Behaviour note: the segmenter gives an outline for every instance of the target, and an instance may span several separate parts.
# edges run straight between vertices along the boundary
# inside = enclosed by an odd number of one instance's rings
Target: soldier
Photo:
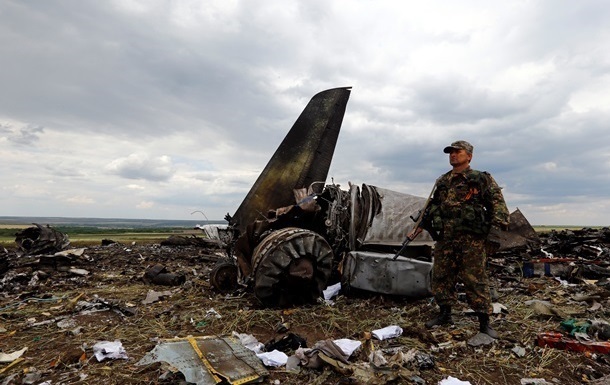
[[[492,311],[488,277],[486,269],[487,255],[487,238],[491,228],[508,230],[509,213],[500,188],[489,173],[475,170],[470,168],[473,152],[473,145],[461,139],[444,148],[444,153],[449,154],[449,162],[453,168],[437,180],[429,209],[421,227],[436,235],[432,273],[432,291],[440,309],[440,315],[426,323],[426,327],[452,324],[451,307],[457,301],[456,283],[461,282],[464,286],[468,303],[477,314],[480,325],[479,331],[495,338],[499,336],[489,323],[489,317]],[[418,228],[409,236],[412,240],[422,229]]]

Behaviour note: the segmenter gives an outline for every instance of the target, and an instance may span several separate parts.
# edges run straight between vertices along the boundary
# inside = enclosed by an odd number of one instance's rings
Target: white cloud
[[[72,197],[67,197],[66,196],[65,201],[72,204],[83,205],[87,205],[94,204],[95,200],[90,197],[84,196],[70,196]]]
[[[164,155],[156,157],[151,157],[145,154],[130,154],[129,156],[112,161],[107,165],[106,170],[110,173],[115,174],[127,179],[141,179],[155,181],[166,181],[170,179],[173,173],[173,165],[170,157]]]
[[[139,209],[149,209],[155,206],[154,202],[148,201],[143,201],[139,203],[135,206]]]

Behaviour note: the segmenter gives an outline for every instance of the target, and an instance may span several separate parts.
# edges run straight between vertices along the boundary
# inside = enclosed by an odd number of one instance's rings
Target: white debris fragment
[[[93,347],[93,351],[95,356],[98,360],[98,362],[107,359],[128,359],[127,353],[123,347],[121,341],[116,340],[114,341],[104,341],[96,343]]]
[[[359,348],[362,344],[361,341],[348,339],[338,339],[333,341],[336,345],[340,347],[344,354],[348,357],[350,357],[355,350]]]
[[[274,350],[270,352],[266,352],[255,354],[262,361],[265,366],[274,367],[279,367],[284,365],[287,363],[288,357],[285,353],[277,350]]]
[[[340,282],[333,285],[329,286],[324,290],[323,291],[323,296],[326,301],[330,300],[334,297],[338,295],[341,289],[341,284]]]
[[[253,335],[249,334],[233,332],[233,336],[237,337],[242,345],[251,351],[255,353],[262,353],[264,349],[264,345],[256,339]]]
[[[372,335],[376,338],[380,340],[388,339],[398,337],[402,335],[403,329],[396,325],[392,325],[381,329],[379,329],[372,331]]]
[[[437,384],[442,385],[473,385],[468,381],[462,381],[458,379],[451,376],[450,376],[447,378],[442,380]]]
[[[508,308],[504,305],[496,302],[494,303],[492,303],[493,309],[493,314],[501,314],[504,310],[504,312],[508,312]]]
[[[214,318],[219,319],[223,317],[213,308],[211,308],[206,311],[205,319],[206,318]]]
[[[0,352],[0,363],[10,363],[14,361],[23,355],[28,348],[24,347],[22,349],[9,354]]]

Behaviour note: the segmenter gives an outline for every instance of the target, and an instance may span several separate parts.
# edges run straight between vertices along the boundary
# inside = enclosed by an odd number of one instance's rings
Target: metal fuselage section
[[[427,280],[417,279],[418,286],[399,287],[408,277],[396,276],[393,285],[363,284],[371,276],[381,277],[371,259],[396,252],[413,225],[410,216],[416,215],[426,199],[362,184],[362,189],[351,185],[348,191],[341,190],[339,185],[324,186],[350,93],[350,87],[325,90],[312,98],[278,148],[233,216],[226,216],[237,237],[232,246],[237,267],[237,279],[240,284],[253,287],[256,297],[268,306],[283,306],[315,301],[330,282],[342,280],[343,284],[354,288],[408,295],[419,295],[427,290]],[[393,261],[398,271],[407,271],[401,267],[409,257],[430,258],[431,237],[424,235],[407,250],[405,256]],[[210,281],[224,287],[229,272],[224,268]],[[417,272],[425,275],[430,263],[414,259],[408,264],[418,266]],[[339,270],[342,260],[351,267],[342,274]],[[372,268],[360,267],[363,255]],[[366,254],[350,254],[354,252],[366,252]]]
[[[393,256],[414,224],[410,217],[416,215],[425,202],[425,198],[418,197],[368,185],[362,185],[362,189],[352,185],[349,191],[344,191],[337,185],[327,185],[321,193],[312,193],[291,206],[270,210],[270,219],[255,221],[239,239],[236,248],[241,256],[252,255],[249,260],[239,259],[242,284],[253,285],[255,294],[267,306],[285,306],[315,301],[332,281],[341,281],[343,286],[382,293],[418,297],[430,295],[431,250],[433,242],[429,234],[423,232],[414,244],[406,249],[404,256],[394,260]],[[302,197],[303,193],[295,195]]]

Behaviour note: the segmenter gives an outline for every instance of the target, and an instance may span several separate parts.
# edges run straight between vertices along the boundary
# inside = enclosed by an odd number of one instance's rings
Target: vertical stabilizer
[[[351,87],[344,87],[323,91],[317,94],[312,98],[294,124],[229,222],[243,232],[248,224],[257,219],[263,219],[268,210],[291,205],[295,203],[292,189],[307,187],[313,182],[325,182],[330,166],[346,107],[349,98]]]

